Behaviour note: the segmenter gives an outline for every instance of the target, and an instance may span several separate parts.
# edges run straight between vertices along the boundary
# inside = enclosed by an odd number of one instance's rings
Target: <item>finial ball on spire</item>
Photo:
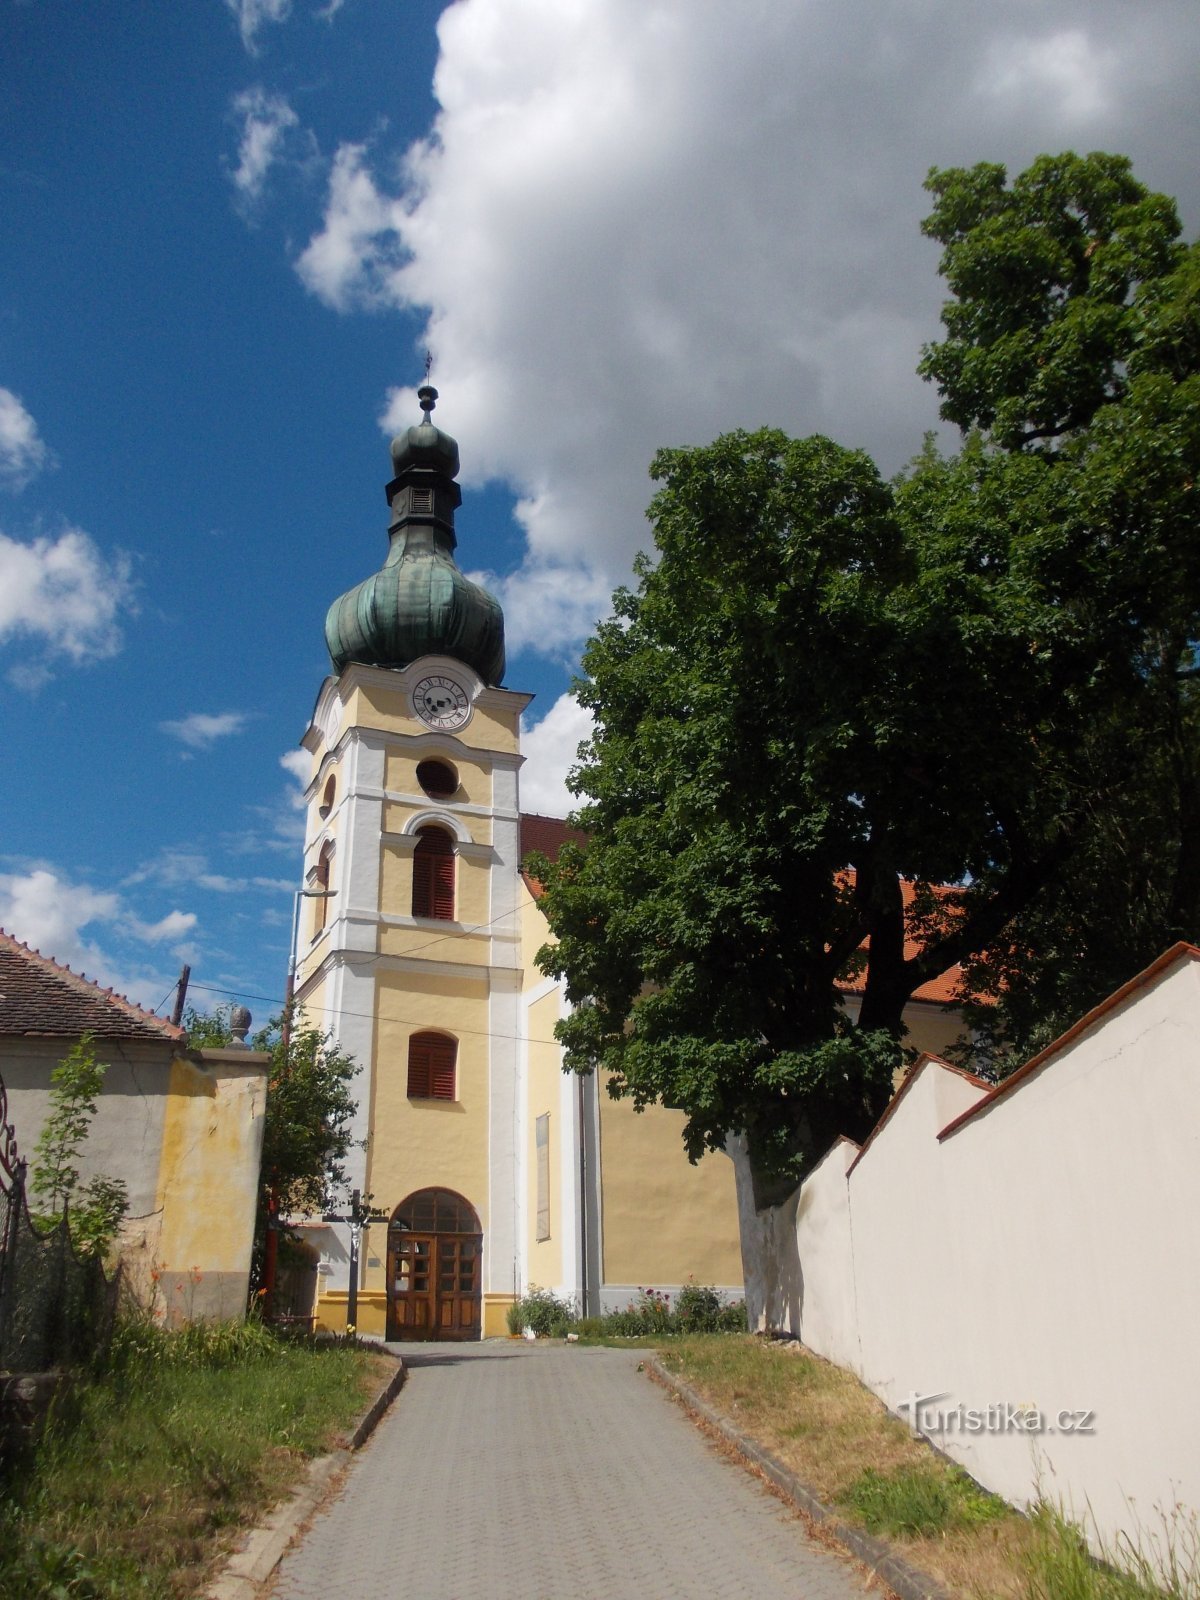
[[[438,397],[438,391],[432,386],[426,384],[418,389],[417,394],[420,406],[425,416],[427,423]]]

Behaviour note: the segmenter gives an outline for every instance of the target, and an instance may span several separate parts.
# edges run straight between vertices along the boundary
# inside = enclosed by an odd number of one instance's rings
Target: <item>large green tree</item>
[[[1194,914],[1192,846],[1179,827],[1196,770],[1189,679],[1200,614],[1194,478],[1200,463],[1196,254],[1180,245],[1174,206],[1140,186],[1121,157],[1044,158],[1009,185],[1001,167],[931,173],[929,233],[944,244],[947,337],[921,363],[968,437],[950,459],[928,446],[898,483],[885,483],[867,457],[818,437],[797,442],[770,428],[656,456],[655,547],[587,648],[578,695],[597,720],[574,781],[589,842],[538,868],[555,943],[539,955],[544,969],[564,978],[574,1010],[559,1027],[572,1069],[606,1068],[613,1093],[683,1108],[691,1154],[745,1134],[758,1207],[776,1204],[839,1131],[861,1137],[884,1105],[901,1048],[903,1007],[920,984],[971,958],[984,986],[1049,917],[1082,952],[1135,915],[1147,943],[1167,927],[1150,901],[1179,904],[1181,924]],[[1179,782],[1154,819],[1163,841],[1178,835],[1147,894],[1145,849],[1133,848],[1118,875],[1127,906],[1089,923],[1085,904],[1104,876],[1104,855],[1136,826],[1129,773],[1146,789],[1169,770]],[[838,980],[860,972],[862,1008],[853,1026],[839,1003]],[[997,1031],[1011,1041],[1020,1015],[1015,1007]],[[901,881],[918,886],[906,914]]]
[[[930,174],[936,205],[923,228],[943,246],[941,269],[956,297],[943,309],[947,338],[925,350],[921,370],[941,388],[943,415],[973,433],[966,487],[950,466],[915,492],[966,506],[984,475],[1006,492],[1015,480],[1033,485],[1038,496],[1027,516],[1016,496],[1009,519],[1038,550],[1033,585],[1053,606],[1053,632],[1032,634],[1030,648],[1056,650],[1070,703],[1084,711],[1061,800],[1061,823],[1073,842],[1068,859],[969,966],[970,988],[990,998],[970,1013],[1001,1071],[1039,1047],[1174,940],[1200,934],[1200,757],[1195,650],[1200,572],[1196,481],[1200,444],[1200,247],[1183,245],[1173,202],[1139,185],[1124,157],[1043,157],[1009,185],[1003,169],[990,164]]]

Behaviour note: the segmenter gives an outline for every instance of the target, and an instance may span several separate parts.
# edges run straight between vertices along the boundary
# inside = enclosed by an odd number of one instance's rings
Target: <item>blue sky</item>
[[[321,626],[328,603],[383,559],[388,432],[413,419],[423,350],[434,351],[440,423],[459,438],[466,495],[459,522],[461,564],[493,585],[507,608],[511,686],[533,691],[525,806],[562,811],[562,776],[586,725],[563,695],[581,644],[646,535],[647,464],[656,447],[768,422],[867,446],[890,471],[914,452],[937,407],[912,368],[937,326],[936,250],[918,234],[926,168],[994,158],[1017,170],[1042,149],[1125,150],[1146,182],[1179,196],[1189,236],[1200,220],[1199,10],[1187,0],[884,0],[860,10],[824,0],[464,0],[440,10],[434,0],[191,0],[185,5],[80,6],[77,0],[0,0],[0,819],[0,926],[154,1007],[188,959],[198,1003],[241,995],[261,1020],[282,992],[302,822],[288,766],[327,668]]]

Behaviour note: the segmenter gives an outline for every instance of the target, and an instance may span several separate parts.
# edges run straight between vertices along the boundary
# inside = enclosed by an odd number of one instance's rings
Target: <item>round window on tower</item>
[[[457,792],[459,785],[458,774],[449,763],[439,760],[424,760],[417,765],[417,781],[425,793],[431,797],[445,800],[451,797]]]

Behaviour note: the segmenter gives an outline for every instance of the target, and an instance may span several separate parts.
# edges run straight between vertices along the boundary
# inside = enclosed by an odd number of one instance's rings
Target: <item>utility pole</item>
[[[170,1019],[173,1026],[179,1027],[181,1023],[191,969],[189,964],[183,964],[177,984],[175,1001]]]

